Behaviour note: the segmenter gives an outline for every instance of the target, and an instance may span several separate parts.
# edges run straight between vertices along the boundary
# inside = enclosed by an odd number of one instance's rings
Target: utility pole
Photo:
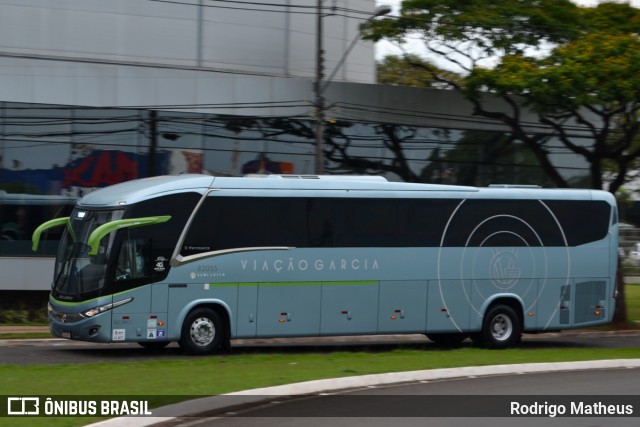
[[[324,99],[322,88],[324,62],[323,39],[323,21],[322,0],[317,0],[316,47],[316,73],[314,85],[315,99],[315,118],[316,122],[315,145],[315,174],[320,175],[324,174]]]
[[[340,59],[337,63],[335,68],[328,79],[324,82],[324,61],[323,38],[323,19],[322,0],[317,0],[316,65],[316,73],[313,88],[315,95],[315,119],[316,123],[315,132],[315,175],[321,175],[325,173],[324,143],[325,119],[325,102],[324,93],[327,88],[348,56],[355,46],[360,37],[358,33]],[[368,22],[380,16],[385,15],[391,12],[391,8],[385,4],[377,7],[367,21]]]
[[[149,134],[150,142],[147,161],[147,176],[150,177],[156,176],[157,172],[157,147],[158,143],[157,126],[157,111],[151,110],[149,114]]]

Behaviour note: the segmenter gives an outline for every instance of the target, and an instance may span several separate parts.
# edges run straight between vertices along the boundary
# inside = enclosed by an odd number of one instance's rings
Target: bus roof
[[[448,194],[463,198],[488,198],[505,199],[509,198],[532,199],[605,200],[612,203],[609,193],[602,191],[571,189],[545,189],[528,186],[500,186],[485,188],[436,184],[389,182],[384,177],[372,176],[346,176],[332,175],[326,176],[304,175],[253,175],[245,177],[217,177],[195,174],[184,174],[173,176],[162,176],[128,181],[95,191],[83,197],[79,202],[79,206],[112,207],[131,204],[165,194],[193,191],[202,194],[211,189],[250,190],[251,195],[255,195],[262,191],[272,190],[329,191],[360,191],[385,193],[389,195],[393,193],[404,192],[413,197],[420,193],[438,194],[442,196]]]

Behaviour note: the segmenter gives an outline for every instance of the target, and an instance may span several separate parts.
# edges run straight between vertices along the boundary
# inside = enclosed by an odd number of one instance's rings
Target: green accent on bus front
[[[32,235],[32,251],[36,252],[38,248],[40,239],[42,232],[48,229],[65,225],[69,223],[69,217],[63,217],[47,221],[36,228]]]
[[[90,302],[97,301],[107,296],[112,298],[118,298],[123,295],[127,294],[131,295],[133,291],[143,288],[148,285],[143,285],[134,288],[112,294],[108,295],[105,295],[87,300],[76,302],[62,301],[55,298],[51,295],[49,295],[49,300],[54,302],[59,305],[64,306],[72,307],[86,304]]]
[[[88,253],[91,257],[97,255],[99,244],[102,238],[114,231],[125,228],[133,228],[157,224],[166,222],[170,220],[171,216],[168,215],[164,216],[158,216],[150,217],[125,219],[108,222],[96,228],[90,235],[86,243],[91,247]]]
[[[104,297],[99,297],[88,300],[76,302],[62,301],[59,300],[50,295],[48,299],[58,305],[62,306],[71,307],[83,305],[97,300]]]

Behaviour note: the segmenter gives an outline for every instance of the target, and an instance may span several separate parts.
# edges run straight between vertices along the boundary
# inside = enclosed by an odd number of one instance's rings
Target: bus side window
[[[115,281],[119,281],[144,278],[148,276],[148,258],[146,254],[148,251],[146,240],[141,239],[135,240],[126,240],[122,243],[116,267]]]

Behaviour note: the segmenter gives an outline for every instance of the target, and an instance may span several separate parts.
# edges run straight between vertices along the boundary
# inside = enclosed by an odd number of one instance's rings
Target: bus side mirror
[[[63,217],[61,218],[57,218],[46,222],[37,227],[34,231],[32,235],[32,251],[36,252],[38,248],[41,235],[43,231],[56,227],[66,225],[69,223],[69,217]]]
[[[89,256],[93,256],[97,255],[100,242],[103,237],[114,231],[125,228],[132,228],[162,223],[169,221],[172,217],[167,215],[168,216],[162,216],[124,219],[108,222],[96,228],[90,235],[86,243],[91,247],[88,253]]]

